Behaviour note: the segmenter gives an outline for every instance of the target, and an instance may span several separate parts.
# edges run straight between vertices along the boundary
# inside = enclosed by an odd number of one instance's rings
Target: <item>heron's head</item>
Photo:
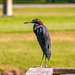
[[[31,23],[35,23],[41,25],[42,25],[44,24],[40,21],[42,20],[36,19],[34,19],[34,20],[26,22],[23,24]]]

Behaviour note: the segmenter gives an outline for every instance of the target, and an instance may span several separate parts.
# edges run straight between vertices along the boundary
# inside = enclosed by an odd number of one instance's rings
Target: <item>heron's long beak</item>
[[[24,22],[24,24],[31,23],[33,23],[33,21],[27,21],[29,22]]]

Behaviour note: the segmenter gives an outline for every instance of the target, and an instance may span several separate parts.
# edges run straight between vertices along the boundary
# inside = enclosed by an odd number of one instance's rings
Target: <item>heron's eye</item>
[[[33,22],[36,23],[37,23],[37,19],[34,19]]]
[[[37,22],[36,18],[34,21]]]

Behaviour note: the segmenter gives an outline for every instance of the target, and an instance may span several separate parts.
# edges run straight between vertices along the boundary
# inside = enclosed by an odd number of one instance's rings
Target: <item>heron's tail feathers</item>
[[[51,52],[46,52],[45,54],[48,60],[49,60],[51,56]]]
[[[51,56],[51,53],[49,53],[48,56],[46,56],[48,59],[49,60]]]

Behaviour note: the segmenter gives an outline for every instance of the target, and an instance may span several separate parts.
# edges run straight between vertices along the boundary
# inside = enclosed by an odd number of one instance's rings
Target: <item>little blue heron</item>
[[[47,67],[47,58],[49,60],[51,56],[51,48],[50,37],[47,29],[43,24],[41,21],[42,20],[36,19],[34,19],[34,20],[26,22],[23,24],[31,23],[35,23],[33,27],[33,30],[35,34],[37,37],[37,39],[40,45],[43,52],[43,55],[40,67],[42,67],[42,64],[44,57],[45,54],[45,67]]]

